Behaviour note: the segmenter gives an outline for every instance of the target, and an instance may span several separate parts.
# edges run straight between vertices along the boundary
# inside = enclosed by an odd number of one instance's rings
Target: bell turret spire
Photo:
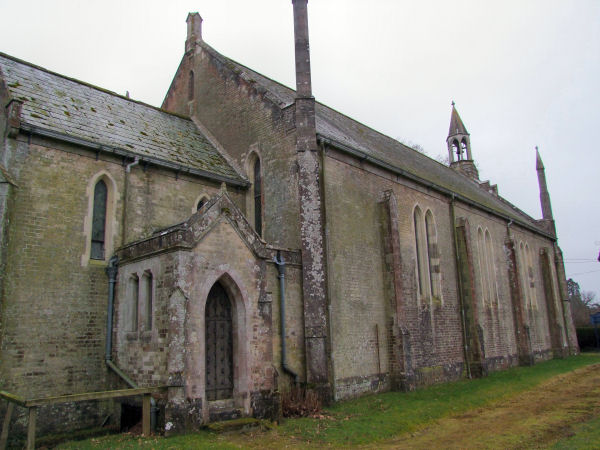
[[[536,145],[536,169],[538,177],[538,181],[540,194],[540,200],[542,212],[542,216],[543,220],[553,221],[553,215],[552,211],[550,198],[549,193],[547,188],[547,184],[545,174],[545,170],[539,151],[538,147]]]
[[[447,143],[449,158],[449,163],[452,168],[459,171],[465,175],[478,181],[479,177],[478,171],[473,161],[470,142],[470,136],[455,106],[455,102],[452,100],[452,107],[449,133],[447,139]]]
[[[461,136],[470,136],[466,129],[462,120],[455,107],[455,103],[453,100],[451,104],[452,106],[451,119],[450,124],[449,133],[448,137]]]

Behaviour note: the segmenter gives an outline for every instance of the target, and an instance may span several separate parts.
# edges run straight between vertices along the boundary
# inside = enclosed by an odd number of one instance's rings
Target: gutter
[[[49,138],[76,145],[89,149],[96,152],[100,152],[130,159],[134,161],[138,159],[140,163],[145,163],[175,171],[177,173],[183,173],[201,177],[219,182],[224,182],[232,186],[247,188],[250,184],[248,181],[240,180],[225,176],[216,174],[200,169],[189,168],[182,165],[150,156],[141,156],[133,152],[116,147],[98,143],[88,140],[42,128],[22,122],[19,129],[26,134]]]
[[[556,241],[556,237],[532,226],[520,220],[501,213],[497,211],[459,194],[455,193],[444,187],[415,175],[375,157],[371,156],[363,151],[357,150],[344,144],[325,137],[319,134],[318,137],[320,141],[345,153],[358,158],[361,162],[366,161],[374,165],[387,170],[392,173],[399,175],[438,192],[446,196],[460,201],[461,202],[477,208],[507,221],[511,221],[530,231]]]
[[[105,349],[105,362],[108,368],[121,378],[129,387],[136,389],[140,387],[120,369],[112,360],[112,340],[113,324],[114,302],[114,295],[117,275],[118,273],[118,257],[114,254],[110,259],[106,271],[109,281],[107,316],[106,346]],[[151,396],[151,431],[156,429],[158,411],[155,400]]]
[[[286,335],[285,306],[285,262],[279,250],[273,260],[277,267],[279,273],[278,277],[280,282],[280,323],[281,345],[281,355],[283,371],[294,378],[294,384],[298,384],[299,379],[299,375],[288,366],[287,359],[287,349],[285,337]]]

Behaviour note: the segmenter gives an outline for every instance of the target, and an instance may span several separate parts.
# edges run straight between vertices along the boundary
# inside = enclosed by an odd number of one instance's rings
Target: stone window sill
[[[127,332],[125,336],[127,341],[134,341],[138,340],[138,333],[136,332]]]

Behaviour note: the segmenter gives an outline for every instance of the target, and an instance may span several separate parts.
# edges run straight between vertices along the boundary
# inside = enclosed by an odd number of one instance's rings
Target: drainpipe
[[[137,155],[134,159],[134,161],[130,163],[126,166],[126,172],[129,173],[130,173],[132,167],[139,164],[139,158]]]
[[[105,346],[105,361],[112,361],[112,338],[113,322],[114,300],[114,295],[116,280],[118,272],[118,257],[114,254],[110,259],[106,270],[109,280],[108,300],[107,317],[106,348]]]
[[[285,336],[286,336],[285,319],[285,262],[280,251],[277,251],[277,256],[273,259],[277,267],[279,275],[278,275],[280,287],[280,309],[281,355],[283,371],[294,378],[294,384],[298,384],[299,378],[298,374],[289,367],[287,363],[287,350]]]
[[[454,248],[455,252],[457,284],[458,286],[460,307],[461,313],[462,330],[464,346],[463,345],[464,357],[467,371],[467,375],[470,380],[472,377],[468,352],[468,345],[466,331],[466,322],[464,308],[464,304],[462,284],[462,279],[459,265],[458,250],[458,245],[456,231],[455,202],[455,195],[452,194],[450,203],[451,223],[453,231]]]
[[[139,164],[141,159],[137,156],[135,156],[134,160],[130,163],[125,166],[124,184],[123,195],[123,211],[121,219],[122,237],[121,245],[125,245],[127,238],[127,211],[129,191],[129,175],[131,171],[131,168]]]
[[[109,368],[121,378],[124,382],[132,388],[138,388],[139,386],[132,380],[116,365],[112,361],[112,341],[113,323],[114,301],[114,295],[116,282],[118,271],[118,257],[114,254],[110,259],[106,271],[109,278],[108,304],[107,311],[107,325],[105,355],[105,362],[108,368]],[[155,400],[151,396],[151,430],[155,430],[156,428],[158,408],[157,409]]]

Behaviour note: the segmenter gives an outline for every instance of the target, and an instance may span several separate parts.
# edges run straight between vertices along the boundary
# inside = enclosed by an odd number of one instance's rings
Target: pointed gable
[[[193,249],[215,226],[224,221],[233,227],[244,243],[256,257],[272,261],[278,250],[267,245],[254,230],[245,217],[243,213],[232,200],[224,187],[218,194],[213,197],[199,210],[191,216],[187,221],[156,232],[151,237],[131,243],[123,247],[117,252],[120,261],[128,261],[147,258],[156,254],[180,249],[189,250]],[[300,253],[296,251],[285,251],[286,262],[293,264],[300,264]]]

